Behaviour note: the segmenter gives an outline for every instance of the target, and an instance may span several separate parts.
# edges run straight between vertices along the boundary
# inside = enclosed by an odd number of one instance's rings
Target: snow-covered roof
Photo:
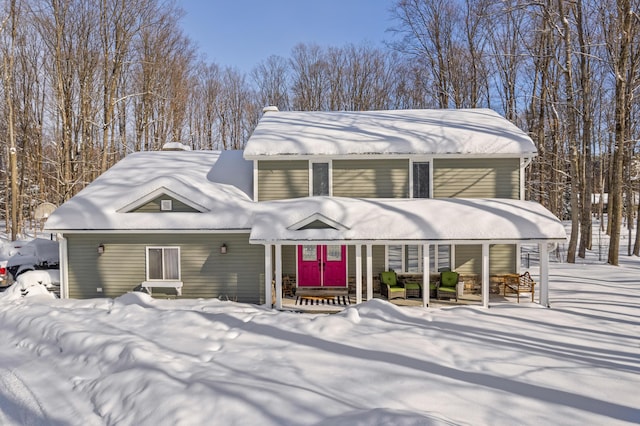
[[[262,210],[256,214],[250,237],[251,243],[262,243],[292,241],[312,241],[325,242],[346,240],[359,241],[459,241],[476,240],[480,241],[551,240],[566,240],[566,233],[562,224],[552,213],[536,202],[502,199],[356,199],[333,197],[314,197],[306,199],[297,199],[266,202]],[[326,229],[306,229],[303,225],[316,220],[323,222],[323,218],[328,218]]]
[[[149,232],[239,230],[250,231],[250,241],[257,244],[274,242],[313,241],[451,241],[474,240],[507,241],[524,240],[562,240],[567,237],[560,221],[537,202],[501,199],[358,199],[334,197],[313,197],[261,202],[252,201],[252,163],[244,159],[240,151],[196,151],[166,152],[136,152],[128,156],[102,175],[77,195],[54,211],[46,223],[46,229],[53,232],[128,231],[145,231]],[[194,212],[144,212],[136,209],[164,194],[178,199],[193,208]]]
[[[155,230],[244,229],[249,228],[251,209],[245,206],[252,203],[252,163],[243,159],[241,151],[164,151],[160,152],[139,152],[128,155],[75,196],[54,211],[46,223],[46,229],[53,231],[86,230]],[[177,213],[129,212],[149,199],[150,195],[176,195],[202,213]]]
[[[528,135],[491,109],[454,109],[424,110],[398,110],[355,112],[292,112],[266,111],[246,145],[244,155],[248,160],[267,156],[304,155],[330,156],[383,154],[392,155],[440,155],[455,154],[533,156],[537,152],[534,143]]]

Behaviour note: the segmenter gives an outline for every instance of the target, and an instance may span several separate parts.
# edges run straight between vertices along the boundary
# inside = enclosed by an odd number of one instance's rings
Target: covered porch
[[[264,210],[257,214],[250,236],[250,243],[265,245],[265,277],[273,277],[275,297],[272,293],[271,280],[265,280],[265,300],[267,304],[281,310],[283,306],[283,248],[291,253],[291,247],[312,246],[348,247],[353,256],[350,273],[354,284],[354,303],[374,299],[374,281],[380,270],[388,268],[387,255],[383,266],[378,258],[374,264],[374,248],[384,247],[384,253],[388,253],[389,247],[410,245],[419,248],[423,291],[417,304],[426,307],[433,303],[429,289],[432,275],[438,273],[432,247],[441,246],[478,248],[473,261],[478,265],[479,303],[488,309],[491,302],[491,247],[499,245],[537,244],[541,255],[538,287],[539,303],[548,307],[548,253],[555,243],[567,239],[561,222],[538,203],[517,200],[495,199],[443,199],[381,200],[326,197],[309,198],[268,202]],[[517,267],[510,273],[520,272]]]

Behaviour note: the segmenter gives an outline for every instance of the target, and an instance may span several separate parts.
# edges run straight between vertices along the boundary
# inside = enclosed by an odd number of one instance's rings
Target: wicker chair
[[[389,300],[396,298],[400,298],[407,299],[406,290],[402,282],[398,279],[397,274],[393,271],[386,271],[380,273],[380,278],[381,294]]]
[[[437,287],[437,299],[446,298],[450,299],[454,298],[457,302],[457,287],[459,280],[459,275],[457,272],[449,271],[443,271],[440,276],[440,281]]]

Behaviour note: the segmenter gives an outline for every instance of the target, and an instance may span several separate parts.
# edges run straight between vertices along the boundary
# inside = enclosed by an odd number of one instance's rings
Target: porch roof
[[[354,243],[395,242],[452,242],[475,241],[506,242],[528,241],[532,242],[551,241],[566,241],[566,232],[561,222],[548,210],[537,202],[505,199],[467,199],[455,198],[433,199],[360,199],[333,197],[311,197],[261,203],[263,208],[256,212],[249,241],[254,244],[315,242],[324,243],[349,241]]]

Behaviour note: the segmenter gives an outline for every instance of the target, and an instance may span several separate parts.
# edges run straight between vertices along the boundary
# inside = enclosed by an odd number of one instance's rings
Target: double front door
[[[299,245],[298,250],[298,287],[347,287],[346,264],[346,246],[336,245]]]

